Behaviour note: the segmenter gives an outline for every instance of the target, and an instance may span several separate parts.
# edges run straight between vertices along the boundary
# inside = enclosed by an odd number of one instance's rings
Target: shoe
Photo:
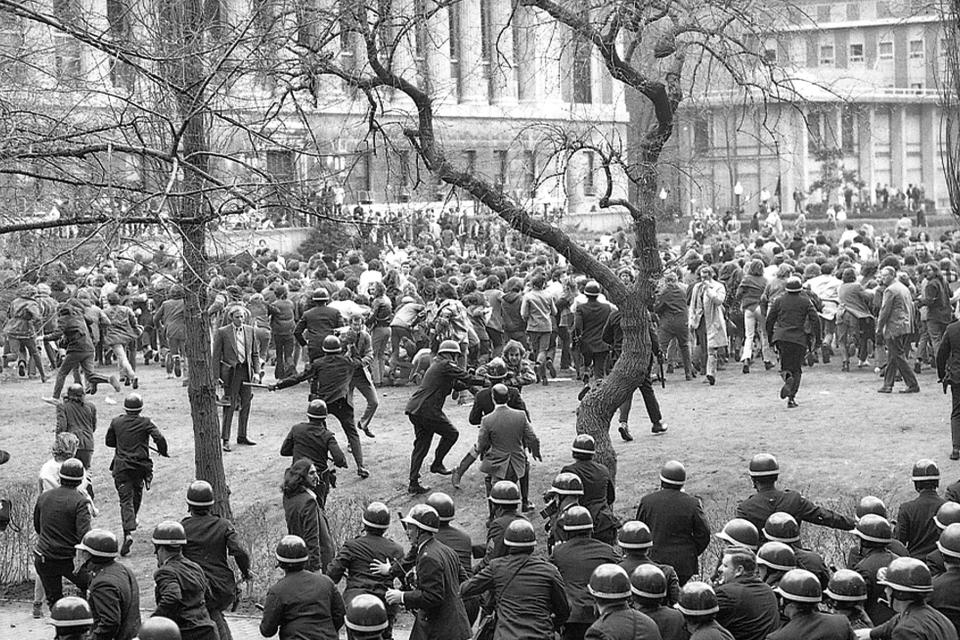
[[[263,382],[264,376],[264,372],[262,371],[258,374],[259,376],[259,384],[262,384]]]
[[[174,373],[175,377],[182,377],[182,370],[181,363],[179,358],[174,358]]]
[[[902,394],[919,393],[920,391],[919,385],[915,387],[907,387],[909,388],[899,390],[899,393]]]
[[[957,461],[955,460],[960,460],[960,450],[954,448],[951,452],[949,459],[952,460]]]
[[[17,367],[17,373],[20,378],[25,378],[27,375],[27,368],[25,360],[18,360]]]
[[[408,486],[407,493],[414,495],[422,495],[427,493],[430,491],[430,487],[424,487],[418,483],[416,484],[412,484]]]
[[[886,387],[880,387],[882,388],[878,389],[878,393],[881,393],[888,394],[892,393],[892,388]]]
[[[920,374],[921,372],[921,363],[917,361],[914,365],[913,370],[915,374]]]
[[[794,408],[799,407],[797,403],[793,398],[789,398],[787,404],[787,408]]]
[[[750,366],[748,362],[744,362],[743,366],[742,367],[742,373],[745,374],[749,374],[750,372]]]
[[[664,426],[662,422],[658,422],[653,424],[651,428],[651,432],[655,435],[660,435],[664,434],[668,430],[666,426]]]
[[[232,450],[231,446],[230,446],[229,442],[225,441],[222,444],[222,450],[225,452],[231,452]]]
[[[671,363],[671,365],[667,365],[666,370],[666,374],[673,374],[674,372],[674,367]]]
[[[131,535],[127,534],[124,538],[120,551],[120,555],[124,557],[128,556],[130,552],[133,543],[133,539]]]
[[[557,378],[557,372],[553,363],[551,360],[547,360],[545,363],[546,370],[550,378]]]
[[[369,478],[370,474],[368,470],[362,466],[358,466],[357,470],[357,474],[361,479],[365,479]]]
[[[123,378],[123,382],[124,386],[131,386],[131,380],[129,377],[125,376]]]
[[[710,386],[714,386],[716,381],[715,376],[707,374],[706,379]]]
[[[369,427],[369,423],[362,425],[361,429],[366,436],[370,438],[375,438],[376,436],[375,435]]]
[[[541,363],[537,368],[537,373],[540,383],[544,386],[548,386],[549,382],[546,367],[544,363]]]
[[[238,445],[251,446],[256,446],[257,443],[248,439],[249,438],[238,438],[237,443]]]
[[[442,465],[435,464],[430,466],[430,472],[435,474],[447,476],[454,474],[452,470],[448,469]]]
[[[848,361],[846,361],[842,363],[841,370],[843,372],[849,372],[850,370],[850,365]]]
[[[109,382],[115,391],[115,392],[120,393],[121,389],[120,381],[116,375],[110,375]]]
[[[529,503],[523,503],[522,508],[522,512],[527,513],[534,511],[534,507]]]
[[[634,440],[632,435],[629,430],[628,423],[624,422],[621,422],[618,430],[622,440],[626,442],[630,442]]]
[[[792,375],[788,372],[784,374],[784,382],[782,386],[779,394],[781,399],[786,399],[790,394]]]
[[[459,490],[461,487],[460,483],[461,479],[461,473],[458,469],[454,469],[451,474],[451,484],[455,489]]]
[[[138,389],[139,387],[139,379],[135,376],[132,381],[131,385],[133,389]]]
[[[769,361],[765,361],[764,364],[765,370],[769,371],[769,370],[773,369],[775,365],[771,362]]]
[[[34,602],[32,610],[32,617],[35,619],[39,619],[43,617],[43,606],[42,602]]]

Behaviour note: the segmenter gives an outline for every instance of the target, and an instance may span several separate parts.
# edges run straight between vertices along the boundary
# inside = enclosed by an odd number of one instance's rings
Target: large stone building
[[[848,178],[861,181],[863,202],[874,199],[877,185],[903,189],[912,184],[923,186],[927,200],[942,208],[948,203],[941,158],[941,113],[937,82],[944,70],[945,39],[936,3],[888,0],[802,1],[783,10],[764,41],[757,43],[759,55],[783,68],[779,95],[764,95],[716,79],[704,85],[684,105],[677,140],[681,171],[670,179],[684,215],[706,206],[720,211],[733,207],[738,199],[747,212],[755,210],[762,193],[775,199],[779,193],[784,210],[792,211],[795,192],[803,192],[808,198],[805,204],[841,200],[845,186],[828,193],[808,193],[823,175],[823,158],[833,153]]]

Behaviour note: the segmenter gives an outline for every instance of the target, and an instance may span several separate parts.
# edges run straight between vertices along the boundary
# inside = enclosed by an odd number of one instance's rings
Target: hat
[[[799,278],[791,277],[786,281],[785,288],[786,291],[792,293],[797,293],[801,291],[802,286]]]

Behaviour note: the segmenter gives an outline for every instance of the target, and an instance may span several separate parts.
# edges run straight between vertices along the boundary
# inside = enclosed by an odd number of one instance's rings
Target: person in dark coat
[[[776,298],[768,309],[765,326],[769,344],[773,345],[780,355],[782,377],[784,382],[779,397],[787,399],[787,408],[794,408],[798,406],[795,400],[801,382],[803,361],[808,349],[816,350],[821,342],[820,321],[815,307],[809,298],[801,292],[802,286],[799,278],[791,277],[786,282],[785,295]]]
[[[595,601],[599,617],[589,626],[584,636],[586,640],[662,640],[659,630],[654,621],[644,614],[628,606],[631,593],[629,575],[620,567],[613,564],[604,564],[597,567],[591,575],[588,589]]]
[[[77,436],[79,443],[75,457],[83,462],[85,469],[90,470],[94,448],[94,434],[97,424],[97,410],[94,404],[85,399],[83,386],[79,384],[71,384],[68,388],[65,400],[56,405],[56,433],[69,432]]]
[[[595,568],[603,564],[617,564],[620,559],[616,551],[612,546],[591,537],[593,525],[589,510],[581,506],[573,506],[564,513],[559,523],[568,539],[562,544],[556,545],[551,552],[550,561],[558,568],[563,579],[571,612],[564,626],[563,640],[582,640],[588,628],[597,618],[593,600],[588,591],[589,580]]]
[[[234,603],[237,588],[234,571],[228,562],[228,554],[233,556],[244,582],[251,581],[250,558],[231,522],[210,512],[215,503],[212,486],[203,480],[193,481],[188,489],[186,501],[191,515],[180,521],[186,534],[187,543],[182,550],[184,556],[201,566],[209,584],[210,594],[205,602],[211,618],[215,623],[221,640],[232,640],[232,635],[223,615]]]
[[[300,318],[294,328],[293,335],[301,347],[307,347],[308,359],[312,361],[323,356],[323,343],[325,338],[333,334],[336,329],[344,325],[344,318],[336,308],[328,306],[330,295],[324,288],[318,288],[312,295],[313,306],[306,310]]]
[[[385,595],[387,603],[391,605],[401,605],[417,613],[411,636],[425,640],[467,640],[472,637],[471,629],[460,591],[460,586],[468,577],[455,551],[435,539],[440,523],[436,510],[426,504],[418,504],[411,509],[403,520],[412,549],[416,550],[415,572],[416,580],[409,590],[388,589]],[[392,573],[397,577],[405,575],[401,567],[385,563],[375,563],[377,571],[385,575]]]
[[[270,322],[270,329],[276,352],[276,358],[275,379],[279,380],[296,374],[296,366],[293,359],[294,349],[296,343],[293,332],[296,326],[295,315],[296,311],[294,303],[288,299],[288,288],[282,284],[274,287],[273,293],[276,299],[267,305],[267,311]]]
[[[284,474],[283,491],[283,505],[288,534],[301,538],[307,546],[309,558],[306,568],[310,571],[323,572],[334,556],[334,546],[325,515],[319,504],[316,492],[320,479],[315,465],[309,459],[302,459],[295,462]]]
[[[90,528],[90,514],[87,495],[77,490],[84,478],[84,469],[82,463],[74,457],[63,462],[59,472],[61,486],[41,493],[37,499],[34,510],[33,523],[37,538],[34,554],[35,569],[45,592],[48,606],[52,607],[63,595],[63,578],[70,580],[83,592],[88,587],[89,575],[84,571],[78,571],[74,566],[75,545],[79,544]]]
[[[124,401],[125,414],[112,419],[105,438],[106,446],[116,449],[110,467],[118,493],[124,538],[120,552],[123,557],[128,554],[133,543],[132,533],[138,528],[137,517],[141,504],[144,488],[149,486],[153,478],[153,463],[149,454],[149,444],[152,439],[160,456],[169,457],[167,443],[160,431],[150,418],[140,415],[144,404],[139,394],[130,394]]]
[[[680,586],[686,583],[691,577],[699,572],[699,556],[706,550],[710,540],[710,529],[699,499],[682,491],[686,478],[685,467],[679,461],[668,461],[660,469],[660,489],[641,498],[636,514],[636,519],[647,524],[654,539],[649,555],[653,561],[672,566],[676,571]]]
[[[391,576],[383,576],[371,570],[372,563],[385,561],[393,564],[398,563],[404,558],[404,552],[401,546],[384,535],[390,524],[390,510],[384,503],[373,502],[364,509],[362,520],[364,533],[350,540],[345,541],[334,559],[328,567],[327,576],[336,584],[346,576],[346,584],[343,592],[344,602],[349,603],[358,595],[366,593],[371,594],[383,601],[386,608],[388,619],[387,635],[392,636],[392,627],[398,610],[398,606],[386,606],[385,598],[386,590],[392,586],[393,580]]]
[[[940,343],[936,355],[936,363],[939,383],[943,385],[944,391],[949,387],[951,394],[952,406],[950,415],[952,450],[951,448],[950,460],[960,460],[960,321],[954,321],[947,326]]]
[[[141,622],[139,606],[139,587],[133,572],[126,566],[116,561],[120,546],[113,533],[99,528],[88,532],[76,547],[76,565],[89,572],[91,579],[87,592],[87,598],[93,614],[94,624],[89,640],[132,640],[137,634]]]
[[[261,368],[259,350],[255,348],[256,338],[255,327],[244,323],[247,311],[242,307],[236,306],[229,311],[231,323],[214,332],[212,349],[211,364],[219,369],[219,380],[222,384],[224,393],[221,402],[223,409],[221,435],[223,451],[231,452],[230,439],[233,415],[238,409],[237,445],[255,445],[248,437],[247,431],[252,399],[252,388],[248,385],[258,381]]]
[[[641,564],[634,568],[630,575],[632,599],[632,606],[653,620],[659,630],[662,640],[688,640],[689,635],[686,629],[683,614],[673,607],[664,606],[668,591],[667,579],[663,571],[656,564]]]
[[[307,570],[307,550],[303,540],[292,534],[281,539],[276,550],[278,565],[286,574],[268,590],[265,600],[259,629],[262,636],[269,638],[279,633],[281,639],[316,640],[337,640],[345,617],[345,604],[334,583],[327,576]]]
[[[307,380],[311,381],[309,400],[321,399],[326,403],[327,411],[338,419],[345,434],[357,467],[357,475],[362,478],[369,478],[369,472],[365,470],[361,443],[355,420],[354,408],[352,402],[351,382],[356,368],[362,365],[360,361],[342,352],[342,344],[337,336],[329,335],[324,340],[322,354],[311,360],[310,365],[300,374],[280,381],[268,388],[272,391],[291,387]]]
[[[589,281],[584,288],[584,294],[588,300],[578,303],[574,311],[573,339],[583,356],[583,367],[586,372],[592,365],[592,374],[595,379],[602,379],[606,373],[610,346],[602,338],[603,330],[612,309],[610,304],[598,300],[602,289],[596,281]],[[589,381],[589,375],[585,375],[585,382]]]
[[[166,521],[161,523],[154,529],[153,540],[159,567],[154,574],[156,608],[152,615],[165,617],[174,621],[180,630],[182,640],[219,640],[217,627],[209,615],[206,602],[210,594],[210,588],[203,570],[200,566],[182,555],[182,548],[187,542],[183,528],[178,522]]]
[[[553,640],[557,629],[565,623],[570,611],[562,578],[557,567],[533,552],[536,545],[536,536],[533,525],[521,518],[508,526],[504,534],[506,554],[492,560],[461,586],[460,593],[463,598],[478,596],[489,591],[495,594],[497,619],[494,637],[498,640]]]
[[[487,524],[487,536],[485,544],[480,548],[476,550],[476,555],[483,557],[477,569],[483,567],[495,558],[507,555],[509,549],[504,543],[504,532],[514,520],[527,520],[519,511],[522,499],[520,490],[516,483],[504,480],[496,483],[492,488],[488,498],[490,504],[491,518]]]
[[[317,469],[320,479],[317,489],[318,502],[324,509],[334,470],[327,470],[330,459],[336,467],[347,468],[347,462],[334,434],[326,425],[327,406],[323,400],[315,399],[310,401],[307,412],[308,422],[301,422],[292,427],[281,446],[280,455],[292,457],[293,462],[304,458],[311,460]]]
[[[929,604],[950,619],[956,629],[960,632],[960,523],[954,523],[947,526],[941,534],[938,543],[938,548],[941,552],[946,572],[933,577],[932,586],[932,593],[929,600]]]
[[[940,471],[935,462],[924,458],[915,464],[912,471],[912,478],[917,497],[900,505],[897,518],[895,535],[907,548],[911,556],[922,560],[929,553],[935,549],[940,532],[935,523],[934,518],[939,508],[946,500],[938,494]]]
[[[780,626],[780,615],[777,597],[772,588],[756,576],[756,563],[754,554],[748,550],[740,548],[729,548],[724,552],[721,568],[722,583],[715,589],[718,605],[717,621],[738,640],[763,640]]]
[[[630,576],[638,566],[649,565],[654,566],[664,574],[667,586],[667,592],[664,601],[671,606],[679,601],[680,585],[676,572],[671,566],[654,562],[648,555],[648,551],[652,545],[652,536],[649,529],[644,522],[634,521],[625,522],[618,532],[617,545],[623,553],[623,559],[618,563]]]
[[[776,592],[782,597],[784,617],[789,621],[768,636],[766,640],[855,640],[855,635],[850,623],[845,616],[826,613],[819,611],[819,601],[823,598],[818,578],[808,571],[801,569],[793,569],[785,574]]]
[[[931,576],[925,565],[917,558],[905,557],[894,560],[886,569],[885,575],[881,581],[885,588],[886,597],[895,613],[893,617],[866,633],[858,631],[858,637],[885,640],[915,639],[920,640],[958,640],[958,633],[950,619],[927,602],[933,589]]]
[[[659,317],[658,341],[663,351],[667,350],[674,339],[677,344],[687,382],[697,376],[691,364],[691,357],[689,343],[689,331],[687,324],[689,311],[685,293],[678,283],[678,278],[675,272],[669,270],[664,276],[664,283],[662,287],[657,293],[654,303],[654,313]]]
[[[449,495],[441,492],[435,492],[428,496],[426,503],[437,511],[440,522],[439,528],[435,535],[436,540],[447,546],[456,553],[462,567],[468,577],[472,575],[473,544],[470,535],[463,530],[451,524],[456,512],[455,503]],[[480,598],[464,598],[464,605],[471,626],[476,620],[480,609]]]
[[[95,350],[81,306],[69,303],[62,304],[57,313],[57,326],[53,331],[44,335],[42,340],[57,342],[61,344],[66,353],[58,370],[52,395],[54,399],[59,399],[67,376],[77,367],[83,372],[89,393],[94,394],[99,384],[110,384],[118,394],[121,388],[117,376],[106,377],[95,372],[94,361]]]
[[[445,456],[459,438],[459,432],[443,411],[444,402],[453,390],[464,391],[473,386],[482,386],[485,380],[463,370],[456,362],[460,355],[460,345],[453,340],[444,340],[440,345],[438,353],[419,386],[406,405],[405,412],[414,427],[415,437],[409,473],[408,492],[414,494],[428,493],[429,488],[420,485],[420,469],[428,453],[433,435],[441,436],[429,471],[443,475],[451,475],[452,471],[446,468],[443,463]]]
[[[594,460],[596,445],[594,438],[587,434],[581,434],[575,437],[572,448],[572,454],[575,462],[562,467],[561,473],[572,473],[581,479],[584,493],[578,502],[589,510],[593,521],[593,537],[610,545],[614,543],[620,523],[611,507],[616,498],[615,488],[609,471],[606,466]]]

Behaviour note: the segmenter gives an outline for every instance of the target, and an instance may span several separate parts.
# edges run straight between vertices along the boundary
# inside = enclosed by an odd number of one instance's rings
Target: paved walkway
[[[33,619],[31,603],[13,601],[0,601],[0,638],[22,640],[47,640],[54,636],[48,612],[40,619]],[[259,618],[231,615],[227,614],[226,618],[231,629],[234,640],[259,640],[263,637],[259,633]],[[409,640],[409,629],[394,629],[394,640]],[[341,638],[346,638],[346,632],[344,628],[341,632]],[[145,617],[149,612],[144,612]]]

